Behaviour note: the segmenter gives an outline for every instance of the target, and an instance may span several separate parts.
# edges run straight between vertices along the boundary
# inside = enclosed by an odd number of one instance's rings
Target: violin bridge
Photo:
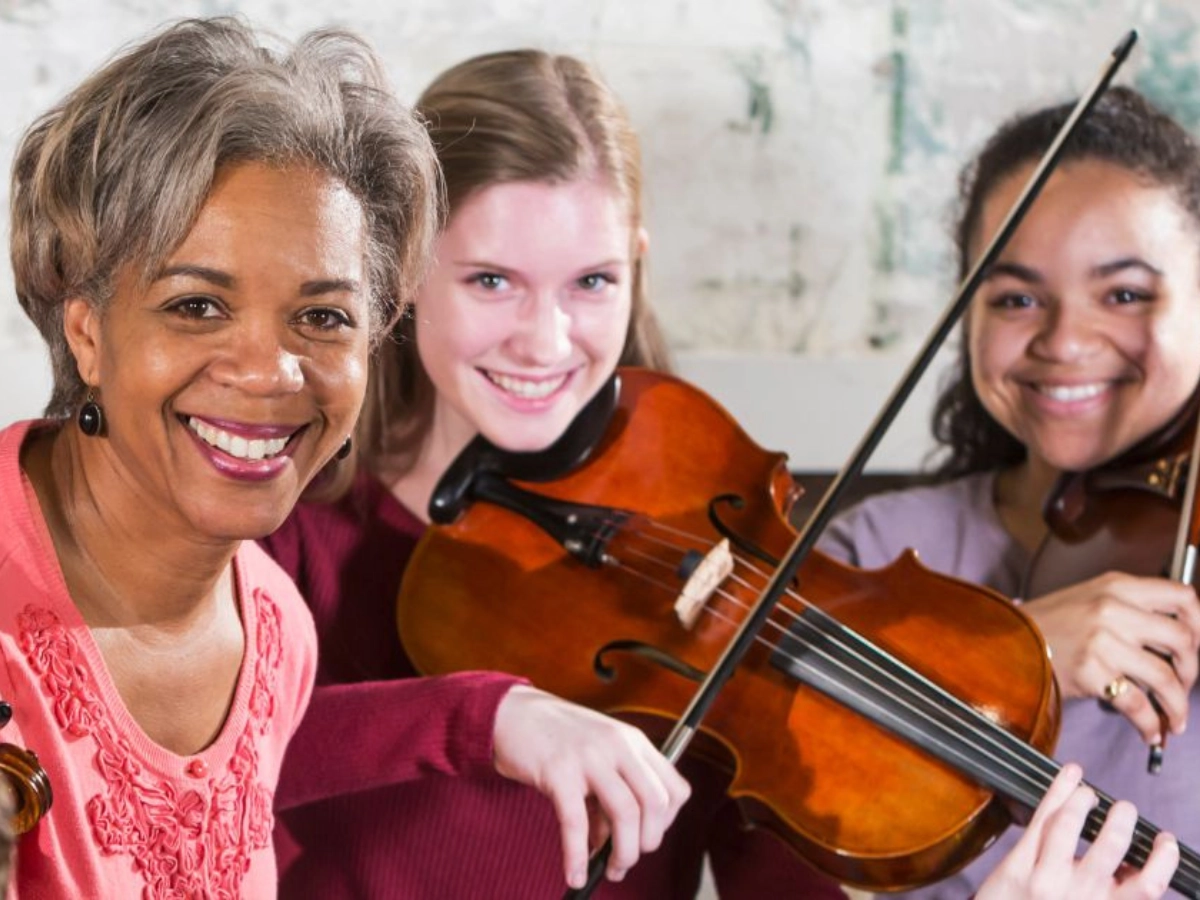
[[[695,551],[687,552],[679,568],[680,577],[686,579],[674,607],[676,615],[685,628],[691,630],[708,601],[733,571],[734,563],[728,539],[723,539],[702,557]]]

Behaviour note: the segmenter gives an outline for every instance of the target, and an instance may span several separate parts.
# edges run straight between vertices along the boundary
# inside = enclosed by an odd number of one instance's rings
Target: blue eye
[[[616,284],[616,279],[612,276],[606,273],[600,273],[598,272],[585,275],[578,279],[578,285],[586,291],[593,292],[598,292],[610,285]]]
[[[493,272],[481,272],[471,276],[470,281],[478,285],[488,291],[498,291],[508,287],[508,281],[506,277],[500,274]]]

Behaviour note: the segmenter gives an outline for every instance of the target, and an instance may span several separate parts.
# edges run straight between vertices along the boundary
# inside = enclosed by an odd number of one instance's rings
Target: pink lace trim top
[[[273,795],[285,747],[308,701],[315,669],[316,648],[311,619],[291,582],[255,545],[247,543],[237,552],[234,565],[245,635],[245,656],[227,720],[216,740],[200,753],[183,758],[153,743],[132,719],[107,671],[99,648],[70,600],[34,493],[19,471],[18,455],[28,422],[0,432],[0,507],[6,510],[7,527],[0,533],[0,692],[14,707],[13,721],[0,734],[0,739],[36,751],[50,778],[55,798],[48,816],[18,842],[16,873],[9,897],[235,898],[275,896],[277,877],[271,842]]]

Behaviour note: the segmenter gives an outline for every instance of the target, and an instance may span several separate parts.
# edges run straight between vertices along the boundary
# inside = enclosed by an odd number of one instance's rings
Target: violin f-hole
[[[597,651],[593,663],[593,669],[599,678],[610,683],[616,679],[616,671],[605,659],[606,655],[612,653],[628,653],[641,657],[674,673],[697,683],[702,683],[707,673],[656,647],[641,641],[628,639],[620,639],[609,642]]]

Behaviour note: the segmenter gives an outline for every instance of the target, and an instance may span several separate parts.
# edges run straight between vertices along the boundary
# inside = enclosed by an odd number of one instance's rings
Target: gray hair
[[[244,162],[309,166],[343,183],[362,204],[368,236],[367,261],[375,341],[385,334],[419,285],[440,216],[440,178],[426,129],[393,97],[377,56],[359,37],[336,29],[313,32],[279,51],[267,48],[249,26],[234,18],[181,20],[118,55],[32,125],[20,142],[13,167],[10,250],[19,303],[49,344],[55,384],[46,415],[69,416],[85,391],[63,333],[63,308],[69,298],[84,297],[101,309],[109,302],[117,270],[132,264],[147,281],[188,234],[221,167]]]

